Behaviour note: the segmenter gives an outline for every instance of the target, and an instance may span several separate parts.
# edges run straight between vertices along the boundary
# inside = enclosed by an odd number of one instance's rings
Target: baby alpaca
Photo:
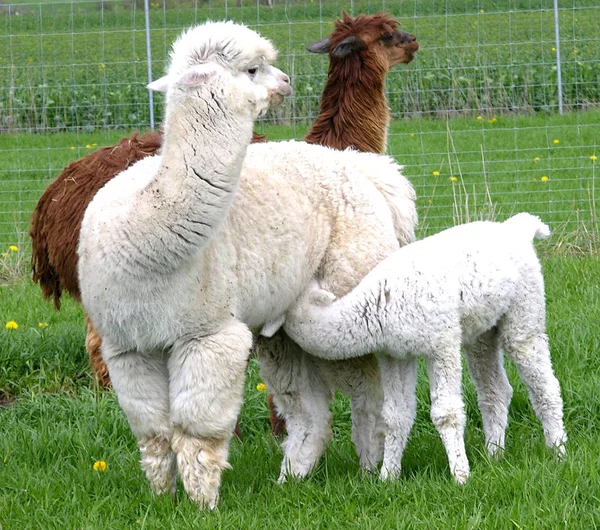
[[[416,406],[415,395],[416,371],[404,363],[416,355],[423,355],[427,360],[431,397],[431,417],[440,435],[448,456],[451,471],[457,482],[463,484],[470,473],[464,445],[465,412],[461,394],[461,345],[473,356],[486,357],[490,364],[501,363],[500,347],[512,359],[527,387],[534,410],[542,424],[547,445],[564,455],[566,438],[559,384],[552,370],[545,325],[544,283],[540,264],[532,244],[533,238],[549,236],[549,228],[536,217],[522,212],[503,223],[477,222],[455,227],[402,248],[375,267],[353,291],[339,299],[314,283],[287,313],[283,325],[290,337],[311,354],[332,360],[345,359],[378,351],[384,390],[384,417],[387,427],[381,479],[399,475],[401,458],[415,417]],[[475,379],[488,447],[502,450],[512,390],[507,380],[483,383],[486,374],[479,373]],[[282,323],[282,318],[262,330],[267,336]]]

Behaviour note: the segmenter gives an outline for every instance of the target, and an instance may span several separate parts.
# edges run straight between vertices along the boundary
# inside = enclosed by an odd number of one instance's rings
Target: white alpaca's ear
[[[191,87],[200,85],[224,69],[213,62],[196,65],[179,75],[172,74],[168,74],[148,84],[147,88],[154,91],[161,92],[167,92],[168,87],[175,84],[182,86],[187,86]]]
[[[162,77],[153,81],[146,86],[150,90],[158,92],[166,92],[171,80],[170,75],[166,75]]]
[[[191,87],[200,85],[216,75],[224,69],[215,63],[204,63],[202,64],[196,65],[186,71],[173,81],[180,86],[187,86]]]

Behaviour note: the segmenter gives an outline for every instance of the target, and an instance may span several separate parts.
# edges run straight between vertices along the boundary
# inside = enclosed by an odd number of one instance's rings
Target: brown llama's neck
[[[318,144],[338,149],[352,147],[360,151],[381,153],[385,152],[390,115],[385,94],[385,76],[388,68],[374,57],[361,57],[357,54],[343,59],[333,59],[330,64],[328,78],[322,96],[319,115],[305,139],[307,143]]]

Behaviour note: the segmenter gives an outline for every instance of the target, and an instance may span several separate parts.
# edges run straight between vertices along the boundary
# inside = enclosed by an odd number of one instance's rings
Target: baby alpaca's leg
[[[543,427],[547,446],[556,449],[560,455],[564,455],[567,437],[563,423],[563,402],[561,396],[559,383],[553,372],[552,368],[547,336],[543,330],[544,324],[544,314],[540,312],[538,321],[533,314],[525,316],[521,310],[511,311],[505,317],[501,325],[501,339],[506,354],[515,364],[528,390],[530,399],[535,412]]]
[[[166,357],[161,353],[146,354],[137,352],[118,353],[104,340],[103,347],[103,356],[108,367],[113,386],[119,400],[120,405],[127,417],[132,431],[136,437],[141,455],[141,465],[154,492],[160,494],[175,491],[176,469],[175,456],[171,448],[172,430],[169,411],[169,380]]]
[[[172,446],[177,455],[177,463],[184,487],[191,499],[203,507],[213,508],[217,505],[222,470],[230,467],[227,461],[229,444],[241,406],[246,369],[252,341],[252,334],[245,325],[235,321],[214,334],[179,341],[174,345],[168,364],[170,379],[170,403],[171,419],[174,430]]]
[[[508,380],[503,364],[503,358],[500,348],[497,328],[493,328],[479,337],[474,344],[464,346],[465,354],[470,372],[477,391],[478,403],[482,416],[487,450],[490,456],[496,456],[504,450],[505,440],[505,433],[508,422],[508,411],[512,395],[512,388]]]
[[[259,355],[261,376],[271,392],[279,414],[285,419],[288,436],[283,444],[284,454],[279,479],[280,484],[285,482],[288,476],[300,478],[308,475],[315,466],[325,450],[332,435],[331,427],[332,415],[329,409],[332,394],[321,379],[312,358],[302,350],[281,330],[269,339],[258,337],[254,348]]]
[[[439,433],[447,453],[451,472],[458,484],[464,484],[469,476],[469,465],[466,454],[464,442],[464,431],[466,423],[466,418],[461,389],[461,367],[460,344],[443,349],[441,348],[427,358],[431,398],[431,418]]]
[[[404,359],[395,359],[385,354],[381,354],[378,356],[384,395],[383,417],[388,429],[385,438],[384,457],[380,475],[381,480],[386,480],[398,476],[401,471],[401,461],[416,414],[417,357],[411,357]]]

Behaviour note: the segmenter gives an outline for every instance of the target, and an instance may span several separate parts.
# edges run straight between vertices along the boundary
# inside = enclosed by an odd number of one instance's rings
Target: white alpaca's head
[[[284,97],[291,94],[289,77],[271,64],[276,58],[277,53],[271,42],[245,26],[227,21],[225,22],[210,22],[192,27],[185,32],[174,42],[170,56],[171,60],[166,75],[147,86],[153,90],[168,92],[168,99],[192,96],[199,90],[205,89],[209,91],[230,109],[239,112],[249,111],[254,119],[271,107],[280,104]]]

